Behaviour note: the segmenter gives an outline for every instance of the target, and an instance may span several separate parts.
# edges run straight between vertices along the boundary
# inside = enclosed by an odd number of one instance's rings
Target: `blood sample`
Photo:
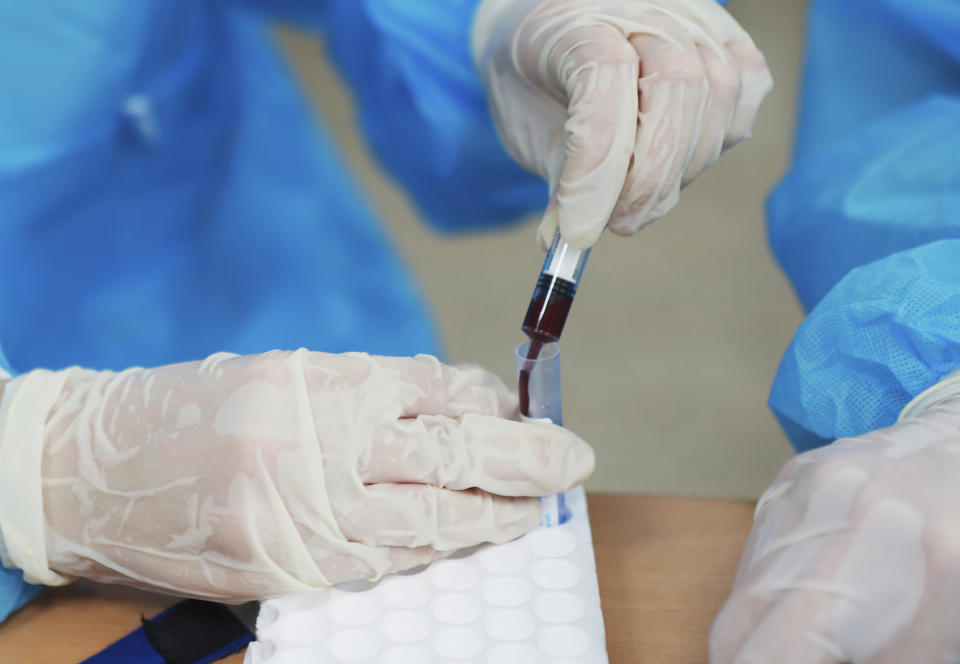
[[[526,360],[531,361],[537,358],[544,344],[558,341],[569,313],[589,250],[579,250],[568,245],[557,230],[552,242],[536,284],[522,327],[523,332],[531,339]],[[529,387],[530,369],[526,365],[519,373],[519,397],[521,414],[529,416]]]

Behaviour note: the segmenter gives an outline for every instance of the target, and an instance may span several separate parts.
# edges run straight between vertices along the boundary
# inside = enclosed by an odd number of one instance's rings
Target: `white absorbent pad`
[[[580,487],[544,502],[544,525],[524,537],[504,545],[486,545],[413,571],[386,577],[375,583],[365,581],[343,584],[327,590],[292,594],[262,603],[257,622],[257,641],[248,647],[244,664],[338,664],[342,662],[397,664],[483,663],[488,664],[607,664],[603,623],[585,494]]]

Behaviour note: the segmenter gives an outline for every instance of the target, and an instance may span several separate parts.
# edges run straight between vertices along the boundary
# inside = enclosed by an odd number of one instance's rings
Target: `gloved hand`
[[[764,58],[745,31],[713,0],[482,0],[473,25],[473,55],[487,87],[489,102],[502,140],[510,154],[524,166],[548,179],[552,196],[537,235],[547,247],[558,225],[566,242],[582,250],[592,245],[606,226],[619,235],[630,235],[667,212],[678,202],[679,191],[715,161],[723,150],[748,137],[760,103],[773,86]]]
[[[495,376],[479,369],[444,366],[432,357],[397,358],[314,353],[303,350],[250,356],[215,355],[204,361],[113,373],[74,368],[59,372],[33,371],[7,383],[0,410],[0,533],[5,544],[4,565],[22,568],[29,581],[58,585],[75,576],[227,601],[261,598],[409,568],[471,544],[508,541],[536,526],[541,514],[536,497],[567,489],[583,481],[593,469],[593,452],[582,440],[558,426],[517,422],[517,399]]]
[[[890,664],[960,662],[960,632],[955,621],[960,613],[960,399],[956,395],[916,410],[910,418],[895,425],[803,454],[788,463],[758,505],[755,522],[741,561],[731,595],[714,624],[710,646],[712,664],[817,663]]]

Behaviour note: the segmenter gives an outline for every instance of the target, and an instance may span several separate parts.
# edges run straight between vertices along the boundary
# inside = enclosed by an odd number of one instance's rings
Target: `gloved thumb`
[[[567,113],[564,159],[557,185],[552,188],[556,204],[548,207],[538,234],[542,241],[553,237],[552,226],[558,226],[565,241],[577,249],[590,248],[601,235],[618,200],[626,178],[636,137],[638,110],[638,55],[619,30],[606,25],[577,28],[564,40],[569,47],[555,58],[557,78],[567,95]]]
[[[537,230],[537,240],[538,244],[544,251],[548,250],[558,227],[557,200],[554,194],[552,195]]]

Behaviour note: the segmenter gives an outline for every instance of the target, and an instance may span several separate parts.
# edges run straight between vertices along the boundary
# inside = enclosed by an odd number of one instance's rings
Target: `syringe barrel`
[[[555,235],[538,279],[521,329],[531,338],[549,342],[557,341],[560,337],[590,250],[581,250],[573,248],[564,241],[558,231]]]

